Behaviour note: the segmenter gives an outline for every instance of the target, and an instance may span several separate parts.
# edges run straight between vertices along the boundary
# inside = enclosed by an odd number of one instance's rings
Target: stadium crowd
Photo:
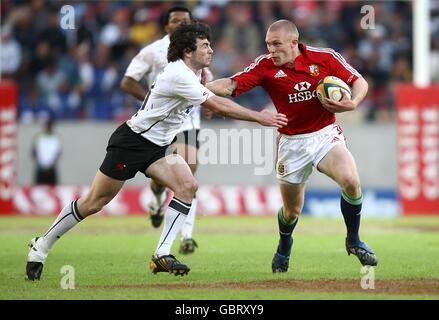
[[[258,56],[266,52],[263,35],[268,25],[277,19],[292,19],[301,31],[300,41],[313,46],[330,47],[340,52],[370,83],[369,95],[360,107],[363,121],[391,121],[394,116],[394,104],[393,91],[395,83],[412,81],[412,10],[410,2],[386,1],[371,2],[357,1],[267,1],[241,2],[218,0],[177,2],[147,1],[98,1],[2,0],[1,5],[1,65],[2,79],[13,78],[19,85],[19,116],[21,122],[31,122],[50,115],[59,120],[69,119],[126,120],[138,107],[138,102],[121,91],[119,85],[128,64],[141,48],[164,35],[161,24],[167,9],[177,4],[186,6],[192,10],[194,18],[209,24],[214,32],[213,39],[214,58],[211,68],[216,78],[226,77],[242,70]],[[433,14],[432,33],[432,57],[431,66],[435,81],[439,81],[439,1],[432,1]],[[239,97],[238,102],[254,108],[263,108],[270,100],[261,89]],[[360,22],[367,18],[360,8],[370,4],[374,10],[374,18],[375,26],[370,29],[362,28]],[[64,4],[74,11],[74,23],[62,29],[63,9]]]

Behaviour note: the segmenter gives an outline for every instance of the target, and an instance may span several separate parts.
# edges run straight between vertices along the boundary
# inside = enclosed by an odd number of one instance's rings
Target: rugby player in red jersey
[[[354,158],[346,146],[342,129],[335,122],[335,114],[354,110],[366,96],[368,89],[368,84],[360,74],[338,53],[331,49],[310,47],[298,42],[299,34],[296,26],[289,20],[278,20],[269,27],[265,38],[268,54],[260,56],[242,72],[236,74],[229,78],[220,79],[207,84],[208,88],[216,94],[237,96],[257,86],[263,87],[270,96],[278,112],[285,114],[288,119],[288,125],[279,129],[276,170],[284,206],[278,211],[278,219],[280,239],[277,249],[272,261],[272,272],[287,272],[289,264],[289,259],[293,243],[292,233],[296,225],[304,203],[305,183],[311,174],[313,166],[338,183],[341,189],[341,209],[347,229],[347,235],[345,244],[348,254],[355,254],[363,265],[377,265],[377,256],[365,243],[360,241],[359,232],[362,202],[362,194],[360,181]],[[339,102],[327,99],[324,104],[320,103],[315,92],[318,81],[326,76],[337,76],[352,88],[352,98],[345,97]]]

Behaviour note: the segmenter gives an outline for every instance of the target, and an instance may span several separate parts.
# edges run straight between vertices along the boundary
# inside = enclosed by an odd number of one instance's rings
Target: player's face
[[[206,39],[197,39],[197,44],[196,42],[197,49],[193,52],[192,57],[192,64],[196,69],[200,69],[206,67],[210,65],[212,59],[213,51],[211,47],[210,46],[210,42]]]
[[[176,11],[170,13],[169,20],[165,27],[165,31],[169,34],[171,35],[181,23],[187,23],[189,24],[191,20],[190,17],[189,13],[184,11]]]
[[[277,31],[268,31],[266,37],[266,42],[267,48],[271,56],[273,62],[275,66],[280,66],[293,61],[293,49],[298,45],[298,40],[291,35],[286,33],[281,30]]]

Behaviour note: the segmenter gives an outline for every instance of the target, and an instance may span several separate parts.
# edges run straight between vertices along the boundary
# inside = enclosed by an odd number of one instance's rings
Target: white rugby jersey
[[[144,77],[150,91],[152,84],[158,76],[168,64],[167,53],[170,42],[169,35],[165,35],[162,39],[158,40],[143,48],[133,59],[126,70],[125,75],[139,82]],[[181,128],[180,132],[195,129],[200,129],[200,108],[198,105],[191,113]],[[207,76],[208,82],[213,80],[212,74],[209,70]]]
[[[139,111],[127,121],[128,126],[135,132],[142,135],[145,138],[158,145],[163,146],[170,144],[178,133],[180,132],[184,122],[188,119],[195,106],[199,106],[214,94],[200,83],[201,77],[201,70],[196,74],[180,59],[168,64],[163,71],[163,73],[159,74],[149,93],[145,98]]]

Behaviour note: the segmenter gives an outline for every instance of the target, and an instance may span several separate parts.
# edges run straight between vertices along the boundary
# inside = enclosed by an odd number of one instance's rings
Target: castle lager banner
[[[17,90],[15,84],[12,82],[0,82],[0,213],[5,214],[14,213],[15,209],[13,205],[13,199],[16,181],[16,163],[17,159],[16,152],[17,122],[16,124],[17,114]]]
[[[433,86],[426,88],[417,88],[412,85],[402,85],[397,88],[396,95],[397,99],[398,139],[398,190],[401,207],[404,214],[439,214],[439,86]]]

